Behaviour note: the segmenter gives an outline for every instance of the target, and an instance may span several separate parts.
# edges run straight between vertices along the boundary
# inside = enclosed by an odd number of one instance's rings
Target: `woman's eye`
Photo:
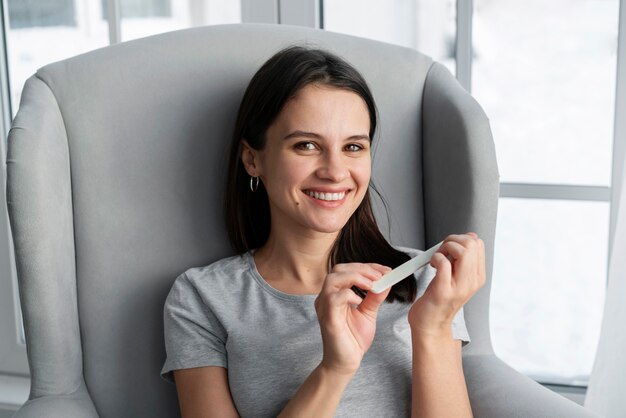
[[[348,144],[345,149],[351,152],[357,152],[365,148],[362,146],[358,144]]]
[[[312,151],[316,149],[316,147],[314,143],[310,142],[301,142],[295,145],[296,150],[297,149],[307,151]]]

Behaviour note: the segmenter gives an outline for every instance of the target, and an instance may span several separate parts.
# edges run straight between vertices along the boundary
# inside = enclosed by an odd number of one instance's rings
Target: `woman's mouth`
[[[305,190],[304,193],[311,197],[319,200],[328,201],[338,201],[343,199],[346,195],[346,191],[339,192],[333,193],[319,192],[311,190]]]

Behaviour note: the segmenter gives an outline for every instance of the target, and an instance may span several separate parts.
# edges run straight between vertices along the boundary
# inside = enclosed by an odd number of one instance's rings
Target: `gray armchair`
[[[275,51],[292,43],[311,44],[333,50],[360,69],[371,86],[380,111],[380,130],[375,141],[373,180],[390,204],[389,222],[379,209],[377,213],[394,244],[425,248],[454,232],[476,231],[486,241],[490,277],[498,196],[498,175],[489,123],[482,110],[442,65],[415,51],[373,41],[311,29],[271,25],[227,25],[184,30],[116,45],[45,66],[26,82],[20,108],[8,137],[7,198],[14,243],[32,383],[29,401],[18,411],[17,417],[178,417],[175,388],[158,377],[164,358],[162,306],[174,278],[189,267],[204,265],[231,254],[223,221],[223,198],[228,144],[239,102],[252,73]],[[585,417],[594,415],[512,370],[494,355],[489,337],[489,283],[466,305],[465,316],[472,341],[464,350],[464,366],[475,417]]]

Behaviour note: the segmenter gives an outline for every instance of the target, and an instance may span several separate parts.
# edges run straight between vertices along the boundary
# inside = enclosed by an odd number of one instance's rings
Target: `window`
[[[618,16],[618,0],[493,1],[474,0],[472,92],[490,117],[501,176],[503,195],[500,201],[492,291],[491,321],[494,349],[499,356],[520,371],[542,382],[586,385],[592,366],[600,330],[607,273],[611,174],[615,94]]]
[[[135,18],[158,17],[171,17],[171,7],[170,0],[122,0],[120,3],[122,18]],[[108,21],[108,15],[107,0],[101,0],[103,19]]]
[[[33,27],[62,26],[76,26],[74,0],[54,0],[50,1],[32,0],[8,0],[9,8],[9,28],[14,29]]]
[[[8,2],[9,28],[6,32],[11,98],[13,117],[17,111],[22,88],[27,78],[34,74],[37,69],[49,63],[108,45],[110,41],[109,33],[112,22],[108,21],[108,2],[104,0],[82,0],[78,1],[66,0],[11,0]],[[118,0],[121,13],[120,40],[124,41],[173,30],[209,24],[234,23],[241,22],[241,5],[239,1],[217,0],[187,0],[183,1],[161,0]]]
[[[212,24],[237,23],[241,22],[241,5],[240,1],[214,0],[186,0],[182,1],[162,0],[120,0],[121,16],[121,41],[125,41],[160,33],[197,26]],[[107,0],[102,0],[104,5]]]
[[[375,0],[324,0],[323,5],[323,19],[324,29],[382,41],[416,49],[427,54],[447,66],[455,74],[456,0],[396,0],[392,2],[383,2]]]
[[[14,116],[18,108],[22,89],[27,78],[35,73],[37,69],[49,63],[104,46],[108,45],[108,23],[102,19],[99,2],[94,0],[76,1],[66,1],[30,0],[26,2],[18,0],[8,2],[9,22],[10,30],[6,31],[7,54],[9,71],[11,108]],[[72,15],[71,24],[67,24],[66,20],[51,17],[43,18],[44,12],[50,9],[55,9],[55,16],[61,16]],[[28,25],[20,24],[13,24],[13,18],[20,18],[24,15],[37,17],[28,20]],[[18,10],[26,10],[22,13],[12,13],[13,8],[19,4]]]
[[[483,106],[492,121],[492,127],[497,144],[498,159],[503,182],[564,184],[610,186],[615,94],[618,16],[618,0],[558,0],[547,2],[536,0],[524,2],[505,0],[497,2],[477,0],[475,4],[474,23],[474,51],[472,92]]]
[[[609,202],[539,199],[501,198],[499,203],[490,312],[491,331],[494,348],[499,357],[523,373],[543,383],[566,384],[586,386],[593,364],[602,318],[607,270],[609,211]]]

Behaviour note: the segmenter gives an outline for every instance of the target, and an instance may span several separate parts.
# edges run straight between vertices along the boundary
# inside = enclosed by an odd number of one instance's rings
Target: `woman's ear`
[[[241,159],[245,169],[248,174],[253,177],[257,177],[261,174],[259,173],[258,160],[258,152],[249,145],[245,139],[241,139]]]

